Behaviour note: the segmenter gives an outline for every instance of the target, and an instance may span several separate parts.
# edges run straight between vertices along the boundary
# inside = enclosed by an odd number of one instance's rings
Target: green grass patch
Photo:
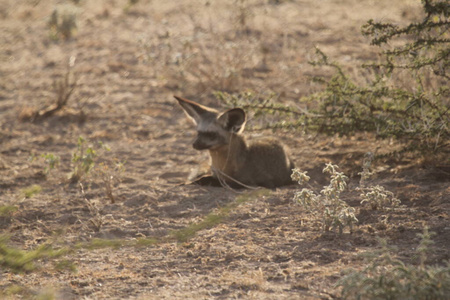
[[[15,206],[9,205],[1,205],[0,208],[0,217],[5,217],[9,216],[15,212],[19,209]]]
[[[223,207],[218,209],[218,211],[213,213],[208,214],[203,220],[197,223],[193,223],[185,228],[174,231],[170,235],[180,242],[185,242],[195,236],[198,231],[211,228],[219,224],[234,210],[239,206],[244,203],[262,196],[267,195],[269,191],[265,189],[260,189],[253,191],[244,193],[238,196],[234,202],[230,203]]]
[[[145,247],[154,245],[158,243],[159,241],[155,238],[140,238],[135,241],[135,246],[141,247]]]
[[[121,239],[94,239],[89,242],[85,244],[80,245],[80,248],[85,248],[90,250],[108,248],[112,248],[116,249],[120,248],[124,246],[128,243],[128,241]]]
[[[174,237],[177,241],[184,242],[193,237],[199,231],[204,229],[211,228],[222,222],[240,205],[268,194],[268,190],[261,189],[255,191],[247,192],[240,195],[232,202],[223,207],[219,208],[216,212],[208,214],[201,222],[191,224],[185,228],[173,232],[161,239],[151,238],[140,238],[131,240],[119,239],[94,239],[88,242],[79,243],[72,247],[63,247],[57,250],[53,243],[47,243],[39,246],[33,250],[22,250],[8,245],[9,237],[5,235],[0,235],[0,266],[15,273],[29,272],[35,270],[35,263],[42,259],[55,259],[81,249],[91,250],[109,248],[118,249],[126,247],[146,247],[173,240]],[[76,271],[76,266],[70,260],[62,259],[54,262],[55,270],[65,270]],[[10,214],[18,209],[13,206],[2,206],[0,209],[0,216]],[[33,188],[31,194],[33,194],[41,188]]]
[[[80,243],[76,245],[75,249],[87,249],[91,250],[98,249],[111,248],[118,249],[126,247],[143,247],[155,245],[159,242],[156,238],[141,238],[133,240],[117,239],[101,239],[97,238],[90,241],[86,243]]]
[[[55,263],[55,269],[59,271],[68,270],[71,272],[75,273],[77,270],[77,268],[75,264],[71,261],[66,259],[63,259]]]
[[[53,249],[51,245],[47,244],[42,245],[33,250],[28,251],[15,248],[8,245],[9,238],[5,235],[0,235],[0,266],[10,270],[16,273],[26,272],[31,271],[35,269],[35,262],[41,259],[46,258],[54,258],[59,257],[67,253],[67,249],[61,249],[57,250]]]
[[[22,188],[21,194],[22,192],[23,197],[28,198],[30,198],[37,194],[38,194],[42,191],[42,187],[38,185],[32,185],[23,189]]]

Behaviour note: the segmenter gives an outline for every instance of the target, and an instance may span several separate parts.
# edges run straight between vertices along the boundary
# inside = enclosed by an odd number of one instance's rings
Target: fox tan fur
[[[180,97],[174,96],[188,116],[197,125],[197,136],[193,144],[195,150],[208,150],[211,158],[211,169],[213,173],[212,178],[233,187],[252,186],[260,186],[270,188],[287,185],[292,183],[291,175],[294,165],[289,156],[286,147],[274,138],[262,138],[247,142],[241,133],[244,129],[246,121],[246,114],[242,108],[234,108],[221,113],[216,110]],[[199,184],[207,182],[199,180]]]

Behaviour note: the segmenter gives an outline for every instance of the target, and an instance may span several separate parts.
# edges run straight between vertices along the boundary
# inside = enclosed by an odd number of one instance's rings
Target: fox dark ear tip
[[[181,103],[182,102],[190,102],[189,100],[175,95],[172,96],[177,100],[177,101]]]

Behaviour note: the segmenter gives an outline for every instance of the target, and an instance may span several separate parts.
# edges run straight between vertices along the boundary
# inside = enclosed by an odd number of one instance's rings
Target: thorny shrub
[[[317,60],[309,63],[315,66],[331,68],[335,72],[330,79],[323,77],[315,77],[311,79],[324,85],[324,90],[299,99],[300,105],[294,107],[278,103],[274,97],[263,99],[248,92],[235,95],[221,93],[215,94],[219,99],[252,109],[257,116],[267,112],[281,116],[268,128],[312,131],[332,135],[351,135],[357,132],[373,132],[380,138],[394,138],[403,143],[403,151],[415,151],[441,153],[448,151],[450,131],[450,86],[448,70],[450,63],[450,41],[448,33],[450,9],[447,1],[433,0],[423,0],[423,20],[403,27],[387,23],[381,23],[370,20],[362,28],[363,34],[372,38],[372,44],[381,47],[381,61],[360,66],[367,75],[367,83],[362,84],[355,81],[336,63],[331,61],[320,49],[316,48]]]

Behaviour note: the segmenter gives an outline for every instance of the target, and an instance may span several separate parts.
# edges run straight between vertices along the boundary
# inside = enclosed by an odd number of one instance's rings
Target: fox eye
[[[218,134],[215,132],[211,132],[207,131],[209,132],[201,132],[197,133],[202,137],[210,140],[214,140],[218,138]]]

